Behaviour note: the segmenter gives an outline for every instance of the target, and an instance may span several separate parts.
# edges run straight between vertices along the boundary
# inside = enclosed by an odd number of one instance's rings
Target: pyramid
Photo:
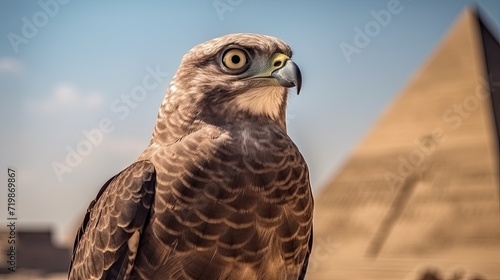
[[[500,279],[499,133],[500,119],[500,46],[475,8],[467,8],[459,17],[423,66],[383,115],[317,197],[315,207],[314,236],[315,243],[307,279],[319,280],[342,279],[364,280],[419,279],[416,275],[429,268],[436,269],[444,276],[460,271],[482,275],[483,279]]]

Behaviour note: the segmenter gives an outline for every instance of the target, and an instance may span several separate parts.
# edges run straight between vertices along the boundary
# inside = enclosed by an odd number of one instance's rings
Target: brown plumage
[[[304,279],[312,244],[312,220],[313,202],[306,162],[286,132],[286,107],[288,88],[295,86],[300,92],[301,76],[297,66],[290,60],[291,50],[283,41],[272,37],[253,34],[230,34],[198,45],[185,55],[160,108],[156,125],[150,144],[133,164],[108,181],[88,208],[87,214],[76,238],[69,275],[71,279]]]

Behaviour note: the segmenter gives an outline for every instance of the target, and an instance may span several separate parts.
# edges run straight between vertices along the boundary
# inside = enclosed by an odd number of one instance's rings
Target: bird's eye
[[[230,49],[224,53],[223,59],[223,65],[232,70],[237,70],[243,68],[247,63],[247,58],[246,54],[243,50],[239,49]]]

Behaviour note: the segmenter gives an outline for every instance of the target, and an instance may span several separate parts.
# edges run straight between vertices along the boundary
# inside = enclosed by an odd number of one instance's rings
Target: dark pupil
[[[239,56],[237,55],[233,55],[231,58],[231,62],[235,64],[238,64],[240,61],[241,60]]]

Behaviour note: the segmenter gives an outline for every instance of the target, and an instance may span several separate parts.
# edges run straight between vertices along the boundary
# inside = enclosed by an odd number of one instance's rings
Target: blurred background
[[[435,49],[464,9],[471,5],[477,6],[489,21],[489,27],[497,37],[500,18],[500,2],[495,0],[455,1],[408,0],[300,1],[217,0],[213,1],[87,1],[54,0],[23,1],[5,0],[0,3],[0,110],[1,117],[0,180],[7,183],[9,167],[17,172],[15,213],[18,239],[49,247],[55,259],[66,254],[87,207],[105,181],[130,164],[148,144],[155,122],[158,108],[183,54],[199,43],[228,33],[243,32],[260,33],[280,37],[293,48],[295,61],[303,73],[303,88],[300,96],[292,96],[288,108],[288,131],[309,164],[313,189],[316,196],[327,186],[362,140]],[[0,188],[0,216],[8,226],[8,188]],[[48,271],[57,272],[64,263],[57,261]],[[155,86],[145,89],[144,80],[149,77]],[[8,232],[2,238],[0,246],[6,246],[8,238]]]

